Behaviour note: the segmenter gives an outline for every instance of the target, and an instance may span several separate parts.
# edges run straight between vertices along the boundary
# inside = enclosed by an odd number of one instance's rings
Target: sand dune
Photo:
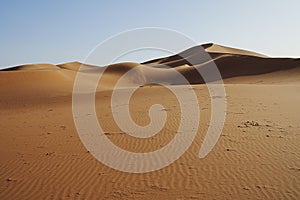
[[[77,72],[81,66],[80,72],[85,73],[102,73],[105,71],[104,75],[114,76],[118,74],[122,75],[135,67],[138,75],[144,77],[144,81],[149,82],[151,80],[163,82],[167,82],[171,84],[183,84],[181,83],[172,82],[176,77],[170,68],[175,69],[185,76],[188,81],[193,84],[199,84],[204,83],[203,78],[199,75],[197,71],[204,71],[211,66],[212,61],[215,63],[223,79],[242,76],[256,75],[274,72],[282,70],[287,70],[300,67],[300,59],[284,58],[272,58],[256,53],[248,51],[226,47],[214,44],[203,44],[205,45],[193,47],[178,54],[168,57],[148,61],[140,64],[136,63],[119,63],[103,67],[99,67],[78,62],[72,62],[58,65],[44,64],[24,65],[3,70],[2,74],[5,72],[17,72],[25,75],[29,77],[35,75],[28,75],[29,70],[33,74],[44,73],[45,77],[49,72],[59,72],[66,77],[75,76],[72,72]],[[201,59],[200,48],[204,48],[208,52],[212,59],[208,62],[204,62]],[[132,81],[136,81],[136,77],[132,77]],[[49,85],[54,83],[50,82]]]
[[[299,126],[300,112],[299,108],[300,96],[300,59],[282,58],[272,58],[252,52],[211,44],[202,45],[213,60],[204,63],[199,57],[199,47],[194,47],[176,55],[140,63],[120,63],[102,67],[93,66],[76,62],[55,65],[47,64],[24,65],[0,71],[0,164],[1,168],[0,179],[0,199],[176,199],[299,199],[300,195]],[[90,78],[98,74],[103,74],[95,95],[97,116],[107,138],[120,147],[131,152],[150,152],[161,148],[169,143],[177,133],[180,120],[180,107],[175,95],[163,86],[150,84],[140,88],[133,94],[129,107],[132,118],[140,127],[149,124],[148,109],[154,104],[162,104],[167,115],[167,122],[161,131],[151,138],[135,138],[123,132],[115,122],[111,108],[112,89],[123,74],[132,70],[134,72],[123,81],[123,92],[129,91],[129,86],[147,84],[155,81],[178,87],[185,87],[175,72],[181,73],[191,83],[197,97],[201,113],[200,124],[195,139],[187,151],[175,162],[163,169],[149,173],[135,174],[121,172],[110,168],[96,160],[81,142],[76,130],[72,113],[72,97],[73,85],[76,75],[82,74],[88,87]],[[224,80],[227,99],[227,115],[222,135],[211,153],[203,159],[199,159],[198,153],[209,124],[212,110],[208,90],[197,70],[205,70],[214,60]],[[188,116],[185,120],[190,121],[194,116]],[[196,62],[191,66],[191,60]],[[115,156],[108,152],[108,156]]]
[[[207,44],[202,46],[210,55],[212,59],[210,62],[202,63],[200,57],[201,57],[199,47],[194,47],[178,54],[168,57],[145,62],[144,64],[148,65],[155,68],[161,68],[160,65],[165,65],[174,68],[178,68],[181,73],[193,84],[203,83],[204,81],[202,77],[197,75],[195,68],[199,71],[204,71],[211,66],[212,60],[216,65],[223,79],[240,76],[255,75],[273,72],[281,70],[286,70],[298,67],[300,66],[300,59],[284,58],[269,58],[265,56],[247,51],[234,49],[213,44]],[[192,65],[189,61],[193,61],[193,67],[189,67]]]

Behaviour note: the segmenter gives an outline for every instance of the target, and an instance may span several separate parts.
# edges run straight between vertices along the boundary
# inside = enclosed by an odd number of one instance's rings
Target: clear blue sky
[[[0,68],[27,63],[61,63],[71,61],[83,61],[89,52],[99,43],[109,37],[122,31],[134,28],[147,27],[162,27],[176,30],[185,34],[200,44],[210,42],[251,50],[274,56],[281,56],[300,57],[300,1],[296,0],[253,0],[249,1],[231,0],[223,1],[195,0],[182,1],[176,0],[130,0],[124,1],[120,0],[94,1],[64,0],[38,1],[28,0],[24,1],[2,0],[0,4]]]

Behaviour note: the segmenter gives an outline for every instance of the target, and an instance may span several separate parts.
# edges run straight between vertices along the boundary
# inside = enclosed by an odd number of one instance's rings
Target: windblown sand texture
[[[80,73],[86,74],[88,84],[89,76],[100,71],[105,71],[96,92],[96,109],[99,122],[110,140],[123,149],[134,152],[150,152],[165,146],[175,135],[180,122],[180,110],[178,100],[167,88],[157,85],[146,85],[138,89],[132,97],[129,105],[132,118],[137,124],[145,126],[150,122],[148,111],[150,106],[157,103],[163,105],[168,118],[164,128],[155,136],[145,139],[131,137],[121,131],[113,119],[110,103],[113,88],[119,78],[130,69],[136,68],[136,73],[126,79],[126,84],[137,83],[150,79],[154,79],[178,87],[185,87],[179,82],[174,82],[170,69],[160,67],[166,65],[180,72],[191,84],[197,96],[201,112],[200,125],[195,139],[187,151],[177,160],[167,167],[157,171],[140,174],[125,173],[110,168],[97,161],[82,144],[76,130],[72,114],[72,93],[75,76],[82,64],[75,62],[57,65],[45,64],[34,64],[15,67],[0,71],[0,199],[214,199],[300,199],[300,60],[300,59],[284,58],[272,58],[252,52],[211,44],[203,45],[217,66],[224,80],[227,100],[227,115],[222,135],[213,150],[203,159],[199,159],[198,153],[210,121],[211,108],[208,90],[196,68],[206,68],[210,63],[197,63],[192,67],[187,58],[199,56],[198,47],[194,47],[182,53],[188,57],[181,57],[177,55],[140,63],[119,63],[104,68],[88,65]]]

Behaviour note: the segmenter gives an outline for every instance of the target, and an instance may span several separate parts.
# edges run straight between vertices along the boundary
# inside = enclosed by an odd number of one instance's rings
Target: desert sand
[[[120,63],[101,68],[90,65],[85,65],[84,71],[79,71],[81,63],[75,62],[57,65],[47,64],[24,65],[0,71],[0,173],[0,199],[214,199],[300,199],[300,193],[300,74],[300,59],[284,58],[272,58],[258,53],[211,44],[203,45],[217,66],[224,80],[227,100],[226,120],[222,134],[213,150],[204,159],[199,159],[198,153],[209,124],[211,112],[210,96],[201,76],[196,72],[196,68],[209,67],[209,63],[195,63],[192,67],[186,58],[199,57],[197,46],[182,52],[188,57],[173,56],[157,59],[143,63]],[[181,82],[172,82],[174,74],[161,65],[166,65],[182,73],[192,85],[199,102],[201,115],[199,128],[195,140],[185,153],[171,165],[156,171],[138,174],[121,172],[108,167],[95,159],[81,142],[75,127],[72,112],[72,97],[73,85],[77,72],[86,74],[87,78],[94,73],[106,69],[97,89],[96,102],[97,117],[108,138],[115,144],[126,150],[134,152],[150,152],[165,146],[175,136],[180,119],[180,108],[176,97],[165,87],[157,85],[145,85],[135,92],[130,102],[130,110],[133,120],[138,124],[145,127],[150,121],[147,113],[150,106],[158,103],[164,106],[168,119],[163,129],[156,135],[148,139],[134,138],[121,131],[113,119],[110,103],[113,86],[123,73],[133,68],[137,68],[135,76],[127,80],[128,86],[132,82],[142,83],[146,80],[153,79],[179,87],[184,87]]]

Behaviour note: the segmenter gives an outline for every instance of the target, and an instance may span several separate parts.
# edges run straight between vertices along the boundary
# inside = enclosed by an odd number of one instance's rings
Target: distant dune
[[[200,50],[199,46],[193,47],[185,51],[175,55],[168,57],[157,59],[143,63],[143,64],[150,65],[154,68],[163,64],[173,68],[177,68],[191,83],[195,84],[204,83],[202,77],[197,76],[197,71],[194,69],[196,68],[200,71],[205,69],[210,66],[210,62],[214,61],[223,79],[234,77],[242,76],[255,75],[269,73],[281,70],[286,70],[298,67],[300,67],[300,59],[284,58],[270,58],[266,56],[256,53],[222,46],[214,44],[206,44],[201,46],[210,54],[212,59],[209,63],[196,62],[202,59],[198,59],[201,55],[199,54]],[[188,60],[194,60],[193,67],[189,66],[191,65]],[[186,57],[178,56],[180,55],[184,55]]]
[[[193,47],[175,55],[139,63],[129,62],[100,67],[78,62],[73,62],[55,65],[51,64],[37,64],[17,66],[0,71],[0,199],[151,199],[299,199],[300,195],[300,133],[300,112],[299,108],[300,96],[300,59],[284,58],[273,58],[253,52],[212,44]],[[107,137],[116,145],[125,150],[133,152],[152,152],[165,146],[178,134],[189,134],[177,131],[181,122],[190,122],[195,116],[189,115],[182,119],[180,105],[175,95],[168,88],[150,83],[162,83],[178,88],[186,88],[187,83],[178,78],[178,71],[187,79],[196,95],[201,115],[196,137],[185,153],[172,164],[162,169],[148,173],[137,174],[125,173],[110,168],[96,160],[92,155],[90,149],[85,148],[77,132],[73,117],[72,102],[73,86],[76,75],[83,75],[83,82],[89,86],[93,77],[102,74],[95,96],[96,116],[105,133],[102,137]],[[130,85],[144,86],[138,88],[131,97],[130,103],[122,106],[128,106],[133,121],[142,127],[150,123],[149,108],[156,103],[165,106],[161,111],[167,114],[167,121],[164,127],[155,135],[149,138],[132,137],[121,130],[113,117],[111,99],[114,86],[123,74],[133,71],[122,83],[122,92],[128,93]],[[204,72],[210,69],[215,63],[223,79],[227,102],[226,118],[222,134],[213,150],[203,159],[199,159],[198,155],[210,122],[212,110],[211,103],[212,99],[202,77],[197,71]],[[203,58],[203,47],[210,56],[209,60]],[[105,151],[110,158],[116,158],[115,154],[109,151]],[[82,106],[88,102],[81,100]],[[211,77],[209,81],[218,81]]]
[[[56,81],[49,82],[50,79],[65,81],[65,85],[71,86],[76,73],[81,66],[81,72],[86,73],[91,73],[96,72],[100,73],[105,71],[105,75],[114,79],[134,68],[136,72],[134,77],[132,77],[132,81],[136,82],[138,77],[142,77],[143,81],[139,83],[154,81],[172,84],[185,84],[180,82],[176,82],[176,76],[169,68],[175,69],[179,72],[192,84],[200,84],[204,83],[203,78],[199,75],[198,71],[204,71],[211,66],[212,62],[215,63],[225,83],[228,78],[257,75],[294,69],[292,74],[288,75],[297,78],[299,71],[300,63],[300,59],[288,58],[271,58],[258,53],[232,48],[210,43],[199,46],[196,46],[175,55],[148,61],[143,63],[122,63],[114,64],[104,67],[100,67],[74,62],[56,65],[48,64],[40,64],[26,65],[14,67],[8,69],[2,70],[1,75],[12,76],[10,72],[18,72],[13,77],[16,79],[32,81],[35,80],[42,84],[55,84]],[[212,59],[208,62],[201,61],[201,50],[203,47]],[[6,81],[3,76],[0,81]],[[245,83],[242,77],[241,82]],[[189,61],[193,61],[192,65]],[[236,84],[238,79],[235,79]]]

